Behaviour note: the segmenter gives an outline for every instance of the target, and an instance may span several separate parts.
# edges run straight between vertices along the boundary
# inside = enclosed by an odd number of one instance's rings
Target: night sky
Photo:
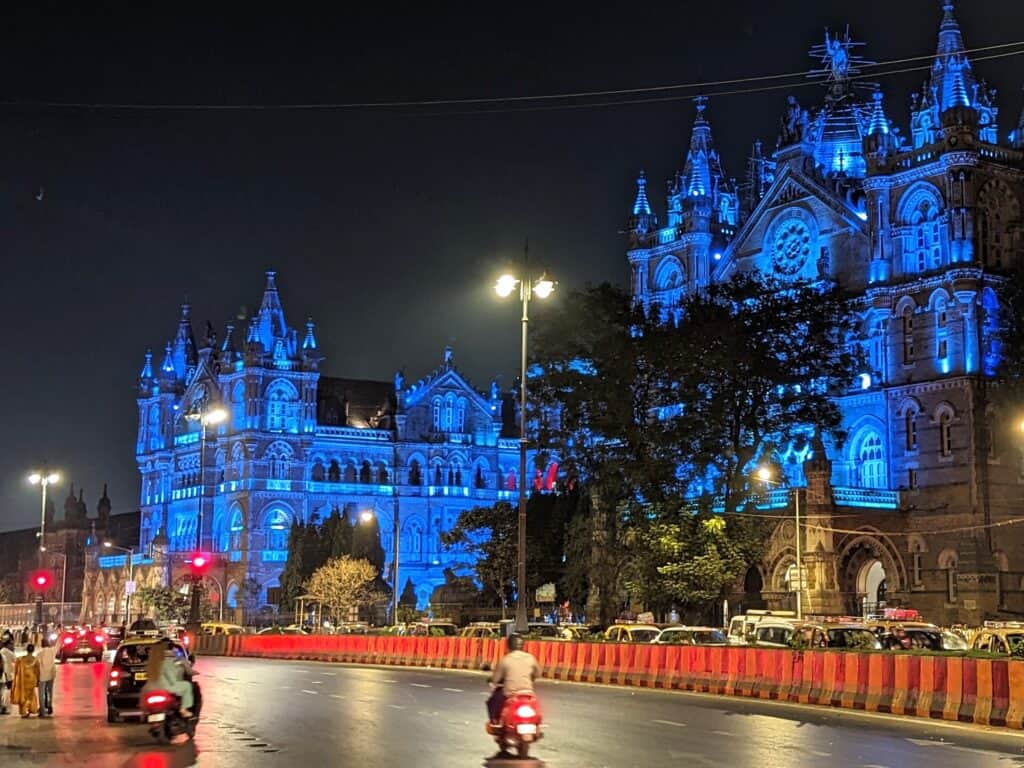
[[[174,4],[149,9],[9,12],[0,37],[0,246],[4,303],[0,530],[38,522],[38,493],[23,477],[45,459],[66,478],[55,491],[59,508],[70,480],[85,488],[91,515],[106,480],[116,514],[137,508],[135,383],[148,345],[157,357],[175,329],[179,304],[188,296],[199,337],[208,318],[222,335],[224,322],[259,303],[265,268],[275,267],[289,324],[299,327],[313,315],[328,374],[389,379],[400,365],[413,382],[441,362],[443,346],[453,344],[457,364],[481,390],[496,373],[507,387],[518,364],[517,309],[494,300],[489,286],[503,265],[520,258],[527,237],[532,261],[551,270],[565,288],[627,279],[623,230],[639,167],[647,170],[652,203],[663,216],[665,180],[683,164],[696,91],[681,91],[677,101],[598,108],[518,111],[524,106],[310,110],[174,111],[43,107],[39,102],[143,104],[274,104],[371,102],[529,95],[654,86],[807,70],[807,48],[847,22],[869,58],[885,60],[933,53],[940,16],[938,0],[806,0],[775,3],[744,1],[565,5],[428,3],[416,7],[338,3],[335,16],[211,15]],[[707,111],[728,174],[742,178],[746,153],[755,137],[773,147],[786,90],[712,98]],[[1024,39],[1024,2],[973,0],[958,15],[970,48]],[[1002,138],[1021,112],[1024,56],[976,64],[975,70],[1000,89]],[[906,104],[925,74],[885,78],[888,114],[909,134]],[[820,85],[794,89],[805,106],[820,101]]]

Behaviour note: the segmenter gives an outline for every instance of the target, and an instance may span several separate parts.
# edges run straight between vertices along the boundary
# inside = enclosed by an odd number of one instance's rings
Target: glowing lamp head
[[[554,281],[551,280],[544,276],[537,281],[533,289],[533,293],[542,299],[546,299],[554,291],[555,285]]]
[[[374,515],[372,511],[367,510],[360,513],[360,518],[361,522],[365,523],[369,523],[374,520]]]
[[[105,541],[104,540],[103,545],[106,548],[110,548],[113,546],[111,542],[109,541]]]
[[[757,471],[757,477],[762,481],[766,482],[770,481],[772,477],[770,469],[766,467],[760,467]]]
[[[32,473],[28,478],[29,482],[33,484],[39,484],[42,479],[42,475],[38,473]]]
[[[517,278],[509,274],[505,274],[499,277],[495,285],[495,291],[499,297],[504,298],[509,297],[519,282]]]
[[[206,413],[203,421],[208,425],[215,425],[224,422],[228,416],[227,411],[222,408],[215,408]]]

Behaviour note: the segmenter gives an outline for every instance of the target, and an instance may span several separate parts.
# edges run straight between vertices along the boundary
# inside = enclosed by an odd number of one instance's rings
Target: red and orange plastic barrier
[[[901,654],[721,647],[529,641],[526,648],[537,657],[548,679],[681,690],[786,701],[1024,729],[1024,661]],[[504,641],[470,638],[351,635],[237,635],[197,638],[196,652],[200,654],[473,670],[493,667],[504,653]]]

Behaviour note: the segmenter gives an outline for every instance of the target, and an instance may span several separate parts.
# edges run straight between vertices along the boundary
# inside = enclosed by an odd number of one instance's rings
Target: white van
[[[765,618],[795,619],[796,614],[792,611],[751,610],[744,614],[734,616],[730,621],[727,632],[727,644],[737,646],[753,644],[756,626]]]

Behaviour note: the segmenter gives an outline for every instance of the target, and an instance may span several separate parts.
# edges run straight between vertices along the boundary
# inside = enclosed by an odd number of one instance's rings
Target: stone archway
[[[765,608],[767,604],[763,597],[764,585],[763,575],[757,566],[753,565],[748,570],[743,579],[743,590],[742,607],[744,610]]]
[[[844,543],[841,549],[839,576],[843,610],[850,615],[860,615],[866,611],[871,612],[879,611],[901,587],[905,580],[899,555],[883,537],[872,532],[865,532]]]

